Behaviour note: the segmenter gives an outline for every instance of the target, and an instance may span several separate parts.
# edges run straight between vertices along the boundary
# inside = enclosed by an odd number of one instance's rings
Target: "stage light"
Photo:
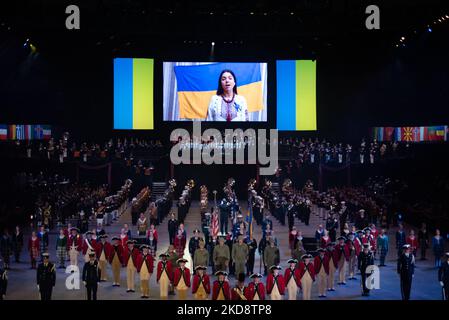
[[[290,12],[290,15],[294,15],[294,12]]]
[[[250,12],[251,15],[254,15],[254,12]]]
[[[430,27],[426,30],[428,30],[428,32],[432,32],[432,29]]]
[[[213,15],[215,13],[211,12],[210,11],[210,15]]]
[[[445,15],[445,17],[449,19],[449,15]]]
[[[402,42],[404,39],[405,41],[405,37],[401,37]]]
[[[211,45],[214,46],[215,44],[215,42],[212,42]]]
[[[437,20],[440,22],[442,22],[442,20],[440,19]]]

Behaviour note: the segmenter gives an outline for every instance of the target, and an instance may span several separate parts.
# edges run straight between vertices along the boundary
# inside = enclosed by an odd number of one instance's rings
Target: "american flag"
[[[219,220],[218,213],[214,212],[213,214],[212,212],[211,229],[211,234],[213,238],[216,238],[218,236],[219,230]]]

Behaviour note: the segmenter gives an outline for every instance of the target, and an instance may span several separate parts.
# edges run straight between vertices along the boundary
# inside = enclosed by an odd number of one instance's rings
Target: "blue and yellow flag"
[[[187,66],[175,66],[174,71],[176,76],[179,105],[179,117],[182,119],[202,119],[206,118],[209,104],[211,97],[216,94],[218,87],[220,73],[225,69],[229,69],[235,74],[237,86],[237,93],[246,99],[248,106],[248,112],[253,112],[263,110],[264,106],[263,101],[263,86],[260,66],[260,63],[214,63],[210,64]]]

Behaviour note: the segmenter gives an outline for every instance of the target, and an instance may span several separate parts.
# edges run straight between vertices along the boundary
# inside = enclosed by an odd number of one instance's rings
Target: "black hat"
[[[274,265],[269,268],[271,272],[272,271],[276,269],[277,270],[283,270],[281,269],[283,268],[278,265]]]
[[[169,255],[165,253],[161,253],[159,256],[159,258],[168,257]]]
[[[113,238],[112,236],[112,241],[116,240],[120,240],[118,237],[114,236]]]
[[[135,244],[138,242],[135,240],[129,240],[128,239],[127,244]]]
[[[95,253],[94,252],[90,252],[89,255],[89,257],[95,257]]]
[[[347,239],[343,236],[341,236],[337,238],[337,240],[341,241],[339,240],[345,240]]]
[[[199,229],[195,229],[194,231],[193,229],[193,233],[200,233],[200,230]]]
[[[150,249],[150,246],[146,245],[147,244],[142,244],[140,247],[141,250],[146,249]]]
[[[250,276],[251,279],[256,278],[262,278],[263,277],[262,274],[258,273],[255,273]]]
[[[288,264],[292,263],[296,263],[295,264],[299,262],[295,259],[289,259],[287,262]]]
[[[175,262],[178,264],[184,262],[185,263],[189,262],[187,261],[189,260],[182,258],[179,259]]]
[[[370,244],[363,244],[363,248],[368,248],[369,249],[370,248]]]
[[[87,231],[85,234],[86,236],[89,235],[93,235],[93,232],[91,231]]]
[[[401,247],[404,249],[408,249],[412,246],[409,244],[405,244]]]
[[[240,273],[238,276],[238,281],[240,282],[244,282],[245,280],[245,273]]]
[[[371,232],[372,231],[370,227],[366,227],[363,231],[365,232],[370,231]]]
[[[195,267],[195,271],[200,270],[207,270],[207,267],[205,266],[200,265]]]
[[[222,270],[215,272],[215,276],[219,276],[222,275],[226,276],[229,274],[225,271],[220,271]]]
[[[317,249],[317,252],[320,253],[321,252],[325,252],[325,249],[321,248]]]
[[[305,254],[301,256],[301,260],[304,260],[308,258],[309,259],[313,258],[313,256],[309,254]]]
[[[80,230],[78,228],[74,227],[70,228],[70,231],[74,231],[74,230],[78,232],[79,234]]]
[[[49,253],[42,253],[42,257],[45,258],[49,258],[50,254],[49,256]]]
[[[99,239],[104,239],[108,238],[108,235],[105,234],[103,235],[98,236]]]

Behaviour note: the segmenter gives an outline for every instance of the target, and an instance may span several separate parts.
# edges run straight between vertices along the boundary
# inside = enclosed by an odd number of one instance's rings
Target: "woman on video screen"
[[[237,80],[232,70],[223,70],[220,74],[218,81],[218,88],[216,94],[210,99],[206,121],[248,121],[248,111],[246,99],[242,96],[237,94]]]

